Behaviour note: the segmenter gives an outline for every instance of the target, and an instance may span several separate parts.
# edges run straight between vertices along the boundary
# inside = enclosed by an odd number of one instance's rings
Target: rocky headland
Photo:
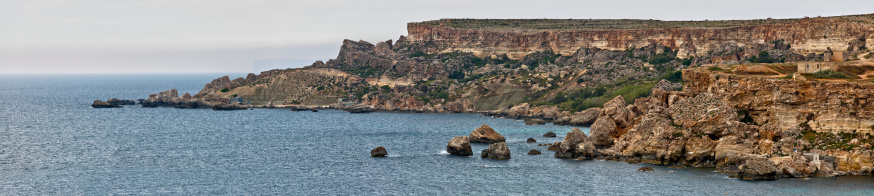
[[[599,159],[656,164],[708,167],[748,180],[796,177],[850,175],[871,175],[874,162],[871,133],[874,128],[873,96],[874,66],[867,58],[874,40],[874,14],[830,17],[717,21],[598,20],[531,19],[509,20],[445,19],[407,24],[408,35],[374,44],[363,41],[344,40],[336,58],[295,69],[276,69],[233,79],[227,76],[215,79],[193,96],[188,93],[179,96],[175,89],[154,94],[141,101],[143,107],[207,108],[220,110],[256,107],[289,108],[293,111],[327,109],[339,109],[354,113],[384,112],[469,113],[526,120],[526,124],[553,124],[592,127],[588,135],[577,129],[572,130],[562,141],[548,146],[558,158]],[[486,157],[498,159],[509,158],[503,136],[484,125],[469,135],[453,138],[447,145],[447,153],[464,156],[472,156],[471,142],[491,143],[484,153]],[[811,63],[824,64],[830,71],[807,72]],[[846,62],[830,62],[836,54],[847,54]],[[94,101],[95,107],[114,106],[109,102]]]

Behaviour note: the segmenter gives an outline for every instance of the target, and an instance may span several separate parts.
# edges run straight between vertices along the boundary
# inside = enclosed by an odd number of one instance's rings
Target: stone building
[[[835,70],[837,69],[837,65],[835,63],[831,62],[799,62],[797,65],[797,73],[803,73],[805,74],[810,73],[814,73],[818,71],[827,70]]]

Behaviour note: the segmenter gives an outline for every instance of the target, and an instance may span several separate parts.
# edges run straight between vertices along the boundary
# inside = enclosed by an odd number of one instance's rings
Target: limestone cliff
[[[815,52],[821,53],[828,48],[853,50],[854,46],[860,41],[870,46],[874,43],[874,15],[857,15],[851,16],[774,20],[775,19],[736,21],[668,21],[646,20],[570,20],[562,19],[502,20],[446,19],[407,24],[409,40],[433,43],[440,47],[440,52],[462,51],[473,53],[480,57],[507,54],[512,58],[520,58],[533,52],[551,50],[564,55],[570,55],[582,48],[596,48],[614,50],[623,50],[634,47],[641,47],[655,43],[676,49],[680,58],[705,55],[726,43],[733,43],[743,47],[775,41],[781,39],[792,45],[792,51],[804,54]]]

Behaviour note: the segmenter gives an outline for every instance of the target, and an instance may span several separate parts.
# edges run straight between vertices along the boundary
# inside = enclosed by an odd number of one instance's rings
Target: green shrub
[[[227,92],[230,90],[227,88],[224,88],[220,89],[220,92]]]
[[[822,70],[814,73],[811,75],[815,78],[823,79],[842,78],[848,78],[846,75],[840,72],[833,70]]]

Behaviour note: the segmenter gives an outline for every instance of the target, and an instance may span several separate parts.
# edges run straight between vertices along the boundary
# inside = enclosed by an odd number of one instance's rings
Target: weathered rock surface
[[[512,158],[510,152],[508,148],[504,142],[498,142],[500,143],[496,143],[490,144],[488,149],[487,150],[487,157],[491,159],[503,160]]]
[[[782,39],[791,44],[793,50],[802,53],[825,51],[827,47],[836,48],[851,48],[850,43],[862,37],[872,40],[870,23],[861,23],[849,22],[854,20],[871,21],[865,18],[866,14],[856,16],[811,18],[789,20],[760,20],[768,23],[749,23],[745,25],[731,25],[714,28],[677,28],[669,22],[642,20],[626,29],[580,28],[575,25],[570,24],[552,29],[539,25],[535,28],[526,28],[522,25],[539,22],[546,24],[571,23],[585,24],[593,20],[570,21],[563,19],[550,21],[549,19],[508,21],[495,20],[490,23],[486,20],[445,19],[418,23],[410,23],[406,26],[409,33],[408,39],[414,41],[429,41],[441,47],[443,52],[460,51],[471,51],[480,56],[486,56],[506,54],[512,58],[519,58],[535,51],[551,50],[564,55],[571,55],[581,47],[594,47],[602,49],[622,50],[631,47],[642,47],[654,42],[677,49],[682,58],[686,56],[703,56],[723,43],[734,43],[746,45],[753,45],[773,40]],[[480,28],[470,28],[488,24],[509,23],[521,25],[515,26]],[[619,24],[614,24],[612,28],[621,28]],[[796,32],[811,32],[802,34]]]
[[[504,142],[505,138],[493,129],[487,125],[483,124],[483,125],[475,130],[469,135],[471,144],[472,143],[493,143]]]
[[[738,177],[744,180],[774,180],[779,178],[778,173],[778,169],[771,162],[763,158],[757,157],[746,160],[744,164],[739,167]]]
[[[450,139],[446,148],[446,151],[451,154],[461,156],[469,156],[473,155],[473,153],[471,147],[470,142],[467,136],[457,136]]]
[[[383,157],[387,156],[387,152],[385,148],[382,146],[380,146],[370,151],[372,157]]]

